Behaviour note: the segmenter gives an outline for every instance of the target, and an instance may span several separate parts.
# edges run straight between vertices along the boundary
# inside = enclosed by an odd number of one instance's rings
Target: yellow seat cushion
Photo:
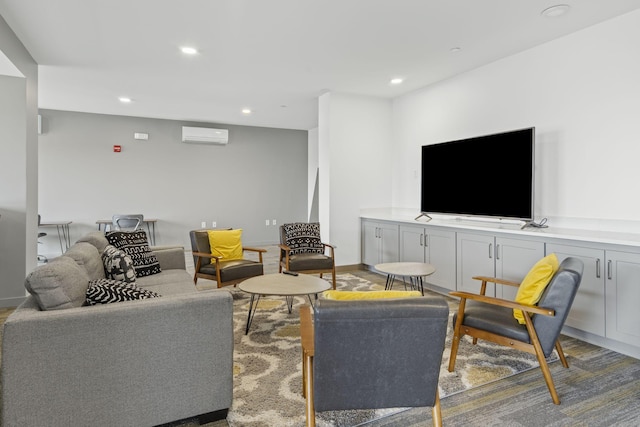
[[[212,255],[222,258],[223,260],[242,259],[243,255],[242,243],[241,239],[242,235],[242,229],[234,229],[230,230],[207,230],[211,252]]]
[[[398,298],[422,296],[421,291],[396,291],[392,290],[370,291],[351,291],[329,290],[322,293],[326,299],[339,300],[354,300],[373,299],[394,298]]]
[[[538,303],[546,287],[559,267],[559,262],[556,255],[553,253],[538,261],[529,271],[521,283],[515,298],[515,302],[528,305],[534,305]],[[521,309],[513,309],[514,316],[520,324],[525,324],[524,315]]]

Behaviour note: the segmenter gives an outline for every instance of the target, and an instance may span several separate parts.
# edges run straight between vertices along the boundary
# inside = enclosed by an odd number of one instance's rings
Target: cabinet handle
[[[378,226],[376,229],[376,237],[379,238],[380,238],[380,229]]]
[[[598,257],[596,260],[596,278],[600,278],[601,276],[601,265],[600,261],[601,261]]]
[[[424,239],[425,245],[427,248],[429,245],[429,235],[425,235],[425,241]]]
[[[500,259],[500,252],[499,254],[500,249],[500,245],[498,243],[496,246],[496,251],[495,256],[497,260]]]
[[[607,277],[610,281],[612,278],[612,261],[610,260],[608,260],[607,265]]]
[[[489,245],[489,259],[492,259],[492,253],[493,245],[491,242]]]

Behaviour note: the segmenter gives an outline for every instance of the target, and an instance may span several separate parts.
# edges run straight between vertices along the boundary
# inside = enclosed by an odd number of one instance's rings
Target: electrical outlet
[[[269,226],[270,222],[267,218],[265,221],[265,225],[268,226]]]
[[[212,227],[215,228],[217,227],[216,222],[217,221],[212,221]]]
[[[275,226],[276,224],[276,219],[273,219],[272,221],[272,225]]]
[[[202,221],[201,224],[201,228],[206,228],[206,221]]]

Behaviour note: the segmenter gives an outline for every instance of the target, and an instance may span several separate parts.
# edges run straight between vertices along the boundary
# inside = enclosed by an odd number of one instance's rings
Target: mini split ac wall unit
[[[196,127],[192,127],[182,126],[182,143],[196,143],[205,144],[224,145],[228,144],[228,129],[220,129]]]

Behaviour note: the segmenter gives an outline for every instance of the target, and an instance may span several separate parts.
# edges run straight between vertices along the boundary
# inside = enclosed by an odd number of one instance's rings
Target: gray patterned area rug
[[[284,297],[263,297],[260,301],[248,335],[244,335],[250,296],[235,288],[231,288],[234,301],[234,390],[233,403],[227,418],[230,427],[241,427],[304,426],[304,399],[302,395],[301,356],[299,332],[299,306],[309,302],[306,298],[295,298],[293,310],[289,315]],[[456,362],[455,372],[451,373],[447,370],[451,337],[451,320],[450,316],[447,340],[440,373],[440,394],[441,398],[537,367],[538,363],[533,355],[480,341],[474,346],[468,336],[461,342]],[[370,421],[403,411],[406,408],[391,408],[382,410],[340,411],[318,412],[317,425],[321,427],[349,427],[365,424]],[[353,290],[380,290],[385,288],[350,274],[339,274],[337,278],[338,289]],[[451,314],[457,309],[456,301],[449,299]],[[549,361],[557,360],[555,353]]]

